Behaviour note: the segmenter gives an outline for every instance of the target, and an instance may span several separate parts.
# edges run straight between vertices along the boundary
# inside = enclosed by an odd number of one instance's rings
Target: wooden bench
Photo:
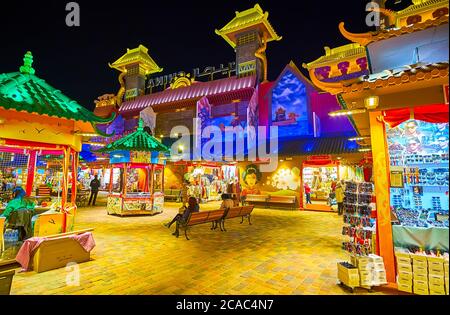
[[[292,205],[293,210],[294,209],[296,205],[296,196],[280,196],[270,195],[270,197],[268,201],[269,204],[283,204]]]
[[[268,195],[258,195],[248,194],[250,195],[246,195],[244,199],[243,197],[243,205],[247,205],[251,202],[252,203],[264,203],[267,208],[268,206],[268,202],[270,198],[270,196]]]
[[[225,220],[234,218],[239,217],[243,218],[242,219],[240,223],[242,224],[245,218],[249,219],[248,220],[250,226],[251,224],[251,214],[254,208],[254,204],[249,206],[237,207],[230,208],[225,214],[221,221],[220,220],[221,225],[221,229],[222,231],[226,231],[225,226]]]
[[[187,234],[187,230],[192,226],[206,223],[213,223],[213,227],[215,222],[219,222],[224,216],[226,210],[211,210],[213,211],[209,211],[195,212],[190,214],[187,221],[186,222],[182,222],[178,221],[176,222],[178,229],[183,228],[185,232],[185,236],[188,241],[189,239]]]

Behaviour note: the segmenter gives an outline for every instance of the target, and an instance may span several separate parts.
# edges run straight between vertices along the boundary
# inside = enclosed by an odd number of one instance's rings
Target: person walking
[[[95,206],[96,200],[98,193],[100,185],[100,181],[98,179],[98,175],[95,175],[93,180],[90,182],[91,192],[88,204],[90,206],[92,201],[92,205]]]
[[[308,184],[307,181],[304,186],[306,198],[306,204],[312,204],[311,199],[311,189]]]
[[[335,192],[335,196],[338,208],[338,215],[342,215],[343,213],[343,209],[344,191],[343,182],[338,182],[336,185]]]

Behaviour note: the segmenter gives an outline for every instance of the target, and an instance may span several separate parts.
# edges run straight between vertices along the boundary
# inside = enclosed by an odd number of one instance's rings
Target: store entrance
[[[303,168],[303,177],[304,209],[322,211],[334,211],[336,208],[336,202],[334,190],[338,180],[338,169],[337,165],[328,165],[326,166],[309,166]]]

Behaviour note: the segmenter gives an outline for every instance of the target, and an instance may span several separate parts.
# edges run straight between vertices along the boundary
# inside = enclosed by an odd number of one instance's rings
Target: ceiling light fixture
[[[361,114],[366,112],[366,109],[344,109],[342,110],[334,111],[327,114],[332,117],[344,116],[348,116],[357,114]]]

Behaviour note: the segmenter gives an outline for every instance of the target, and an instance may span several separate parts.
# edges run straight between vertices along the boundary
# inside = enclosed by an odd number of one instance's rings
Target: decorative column
[[[71,199],[71,203],[74,204],[76,203],[77,187],[78,167],[78,152],[72,150],[71,154],[72,162],[71,166],[72,170],[72,182]]]
[[[64,208],[67,202],[68,188],[68,170],[70,162],[71,151],[71,147],[64,147],[63,152],[64,152],[63,159],[63,173],[62,192],[61,207],[63,215],[62,229],[62,233],[66,233],[67,218],[67,214]]]
[[[153,211],[154,199],[154,164],[150,164],[150,175],[151,173],[150,182],[150,189],[149,189],[151,201],[151,208]]]
[[[27,168],[28,170],[27,175],[26,190],[26,194],[27,196],[31,196],[31,195],[33,188],[35,173],[36,162],[37,152],[36,150],[30,150],[29,152],[29,156]]]
[[[377,221],[377,241],[379,249],[379,255],[383,257],[388,282],[392,283],[396,282],[394,251],[391,220],[390,197],[389,162],[389,158],[387,150],[387,145],[385,129],[385,123],[380,119],[382,116],[381,111],[369,112],[372,151],[373,159],[373,175],[375,187],[376,199]]]

